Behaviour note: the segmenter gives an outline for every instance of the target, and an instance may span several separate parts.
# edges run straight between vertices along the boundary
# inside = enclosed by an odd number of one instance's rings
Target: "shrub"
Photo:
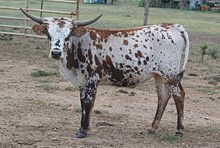
[[[56,75],[56,73],[47,72],[42,70],[37,70],[31,73],[32,77],[47,77],[52,75]]]
[[[145,1],[146,0],[140,0],[138,6],[140,7],[144,7]]]
[[[208,51],[208,55],[212,57],[213,59],[217,59],[218,57],[218,51],[215,49],[210,49],[212,50]]]
[[[204,44],[200,46],[201,52],[202,57],[201,58],[202,63],[203,63],[204,57],[207,53],[208,45],[206,44]]]

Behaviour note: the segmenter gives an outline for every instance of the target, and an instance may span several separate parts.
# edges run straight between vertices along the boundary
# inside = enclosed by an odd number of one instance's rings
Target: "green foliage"
[[[220,75],[212,75],[214,76],[210,76],[205,79],[210,80],[211,80],[215,81],[220,82]]]
[[[56,86],[52,86],[51,84],[42,84],[41,86],[45,91],[50,92],[55,91],[53,90],[58,90],[60,88]]]
[[[205,57],[203,56],[208,55],[214,59],[216,59],[220,56],[219,55],[218,47],[214,47],[216,46],[212,44],[207,45],[209,44],[203,43],[205,44],[200,45],[201,56],[201,60],[203,64],[204,58]]]
[[[65,88],[66,91],[70,91],[73,92],[77,89],[73,88],[75,87],[69,86]]]
[[[146,0],[140,0],[138,6],[140,7],[144,7],[145,1]]]
[[[100,110],[95,109],[94,112],[96,114],[102,114],[102,111]]]
[[[74,111],[78,113],[82,111],[83,110],[79,107],[75,108]]]
[[[48,79],[44,80],[39,80],[39,82],[45,84],[50,82],[50,80]]]
[[[208,45],[206,44],[204,44],[200,46],[201,54],[202,55],[201,58],[202,63],[203,63],[204,57],[207,53]]]
[[[47,72],[42,70],[37,70],[31,73],[32,78],[33,77],[46,77],[54,75],[56,75],[56,73]]]
[[[178,136],[172,135],[174,134],[164,133],[156,133],[155,135],[159,140],[164,141],[175,142],[179,142],[182,138]]]
[[[212,50],[208,51],[208,55],[212,57],[213,59],[217,59],[219,56],[218,55],[218,51],[215,49],[210,49]]]
[[[209,95],[219,94],[218,93],[219,86],[200,86],[198,90],[199,91]]]

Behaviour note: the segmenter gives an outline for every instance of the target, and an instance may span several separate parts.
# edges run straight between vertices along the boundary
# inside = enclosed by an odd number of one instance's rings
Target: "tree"
[[[144,25],[145,27],[148,23],[148,19],[149,9],[149,0],[145,0],[144,5],[145,9],[144,7]]]
[[[105,4],[109,5],[113,5],[113,0],[105,0]]]

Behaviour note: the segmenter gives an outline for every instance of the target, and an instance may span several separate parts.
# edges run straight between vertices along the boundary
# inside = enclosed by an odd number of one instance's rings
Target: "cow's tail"
[[[190,47],[189,43],[189,39],[188,34],[182,26],[178,24],[176,24],[175,27],[181,34],[181,35],[183,38],[185,42],[185,52],[183,64],[181,69],[180,73],[175,76],[176,77],[170,78],[169,77],[168,83],[171,84],[175,84],[179,83],[182,79],[186,68],[187,62],[188,64],[189,50]]]
[[[185,71],[186,66],[188,62],[189,52],[189,40],[188,33],[185,31],[183,31],[181,32],[183,37],[185,41],[185,50],[184,61],[181,71]]]

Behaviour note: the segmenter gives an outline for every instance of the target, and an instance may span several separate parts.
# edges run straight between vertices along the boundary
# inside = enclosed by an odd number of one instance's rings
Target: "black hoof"
[[[87,135],[88,134],[81,131],[78,131],[76,135],[76,138],[85,138]]]
[[[176,133],[175,131],[175,136],[182,137],[183,136],[183,132],[179,131],[177,131]]]

